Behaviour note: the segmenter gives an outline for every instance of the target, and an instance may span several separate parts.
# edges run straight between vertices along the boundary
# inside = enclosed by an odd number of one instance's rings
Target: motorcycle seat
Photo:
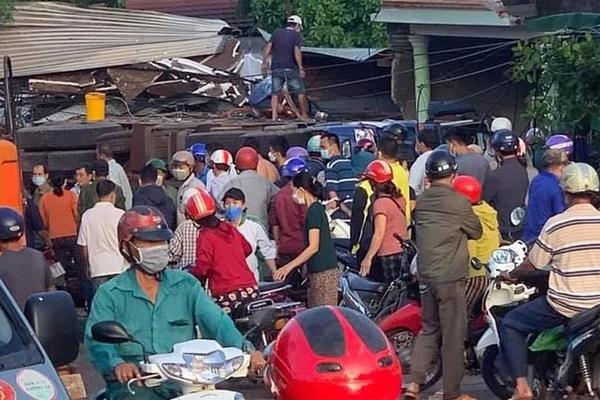
[[[261,293],[273,291],[281,289],[289,285],[285,282],[260,282],[258,283],[259,289],[259,293]]]
[[[380,294],[383,294],[387,288],[388,285],[384,283],[376,282],[367,279],[355,273],[350,272],[348,275],[348,282],[351,289],[358,291],[376,292]]]
[[[600,305],[599,305],[588,310],[582,312],[573,317],[567,324],[565,330],[568,335],[577,335],[592,327],[592,326],[600,317]]]

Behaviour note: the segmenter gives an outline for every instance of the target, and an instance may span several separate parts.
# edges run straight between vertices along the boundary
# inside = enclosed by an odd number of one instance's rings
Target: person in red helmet
[[[375,160],[368,165],[365,171],[364,176],[369,182],[374,191],[374,199],[370,214],[367,218],[366,224],[371,224],[373,233],[366,253],[360,264],[360,274],[373,280],[389,283],[398,277],[402,260],[403,251],[402,246],[395,236],[398,235],[403,238],[407,238],[407,227],[405,215],[405,208],[406,202],[393,182],[393,173],[391,167],[387,162],[380,160]]]
[[[279,189],[276,185],[257,173],[257,169],[259,161],[258,153],[252,147],[243,147],[235,154],[235,164],[239,172],[239,175],[231,179],[223,189],[222,194],[233,188],[237,188],[243,191],[246,196],[246,200],[247,214],[256,218],[262,225],[266,227],[268,222],[268,210],[272,200]]]
[[[251,269],[246,260],[252,253],[252,247],[237,229],[236,227],[221,220],[216,217],[217,206],[214,200],[205,189],[196,188],[186,191],[183,201],[186,209],[186,214],[200,226],[196,247],[196,261],[191,273],[201,280],[208,280],[208,288],[219,306],[229,314],[234,314],[237,310],[258,297],[258,290],[257,281]]]
[[[107,394],[109,399],[130,400],[138,399],[156,400],[181,396],[180,391],[169,384],[154,388],[136,387],[134,396],[128,391],[126,382],[141,375],[137,365],[144,358],[143,349],[150,354],[171,352],[175,344],[195,339],[197,326],[205,339],[214,339],[222,345],[251,350],[251,345],[246,342],[229,317],[207,297],[199,282],[188,273],[167,268],[168,258],[167,242],[173,235],[160,212],[152,207],[138,206],[126,212],[119,221],[117,228],[120,252],[131,265],[126,271],[100,286],[94,298],[85,331],[85,345],[90,355],[90,361],[106,380]],[[98,322],[111,320],[120,322],[142,346],[127,346],[97,342],[91,334],[92,326]],[[260,352],[251,352],[252,369],[260,369],[266,364]]]
[[[351,162],[352,166],[357,174],[363,174],[370,163],[376,159],[375,153],[375,145],[372,140],[367,138],[363,138],[358,141],[355,147],[355,151],[351,158]]]
[[[476,258],[481,263],[486,264],[490,258],[494,250],[500,247],[500,234],[496,211],[486,202],[481,200],[482,189],[481,185],[477,179],[473,177],[464,175],[456,177],[453,181],[452,184],[454,190],[468,199],[472,205],[473,212],[478,218],[481,224],[483,231],[482,235],[478,240],[468,240],[468,249],[471,261]],[[466,289],[466,295],[467,311],[469,320],[474,319],[477,315],[476,307],[488,286],[489,282],[487,275],[486,268],[474,269],[471,262],[469,262]]]
[[[356,400],[396,400],[400,398],[402,383],[402,372],[394,351],[381,330],[365,316],[351,309],[331,306],[322,306],[305,311],[290,320],[279,334],[269,358],[265,379],[276,400],[333,399]]]

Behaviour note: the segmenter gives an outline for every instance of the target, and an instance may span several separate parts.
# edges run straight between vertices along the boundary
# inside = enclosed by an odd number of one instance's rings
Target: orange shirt
[[[48,230],[50,239],[53,239],[78,235],[77,234],[77,195],[69,190],[64,190],[62,196],[58,196],[51,192],[44,195],[40,202],[40,213],[45,225]]]
[[[257,170],[257,174],[267,179],[272,183],[274,183],[279,180],[280,176],[276,166],[269,161],[263,158],[259,155]]]

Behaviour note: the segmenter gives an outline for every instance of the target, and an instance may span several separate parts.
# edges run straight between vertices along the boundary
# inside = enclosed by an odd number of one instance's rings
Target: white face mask
[[[330,159],[330,155],[328,151],[329,150],[323,149],[321,149],[321,159],[322,157],[325,161],[326,160]]]
[[[277,158],[275,154],[271,152],[269,152],[268,155],[269,160],[272,162],[276,162],[277,160]]]
[[[156,180],[155,182],[157,186],[162,186],[163,184],[163,177],[162,175],[158,175]]]
[[[33,184],[38,187],[43,185],[46,181],[45,177],[43,176],[33,176],[32,179]]]
[[[189,174],[190,174],[188,170],[186,169],[181,169],[177,168],[179,169],[174,169],[171,171],[173,175],[175,178],[176,179],[180,181],[183,181],[188,178]]]
[[[139,259],[137,263],[143,270],[149,274],[157,274],[163,271],[167,267],[169,259],[168,249],[168,245],[165,244],[149,248],[136,248],[139,255]]]

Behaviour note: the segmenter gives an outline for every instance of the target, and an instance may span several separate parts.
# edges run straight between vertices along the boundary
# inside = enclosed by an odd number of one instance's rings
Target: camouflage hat
[[[583,163],[570,163],[564,170],[561,182],[561,186],[565,192],[573,194],[591,192],[598,192],[600,189],[600,184],[597,172],[590,165]]]

